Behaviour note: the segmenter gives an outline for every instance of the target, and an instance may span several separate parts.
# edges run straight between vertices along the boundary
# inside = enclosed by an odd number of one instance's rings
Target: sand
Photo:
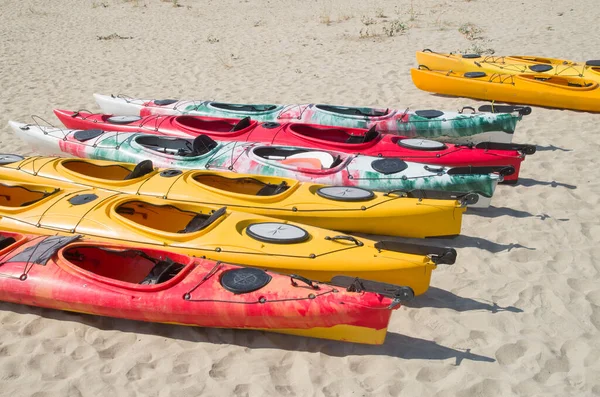
[[[491,209],[467,212],[462,237],[434,242],[456,247],[460,253],[456,265],[435,270],[430,292],[394,313],[386,343],[382,347],[364,346],[249,331],[214,330],[116,320],[0,303],[0,394],[10,396],[105,396],[110,395],[205,396],[429,396],[600,396],[600,234],[598,164],[600,115],[537,108],[518,125],[515,142],[537,144],[539,152],[525,160],[519,186],[499,186]],[[0,141],[3,152],[34,154],[8,130],[7,120],[28,121],[33,113],[56,125],[52,108],[99,110],[92,99],[92,92],[134,95],[138,97],[216,99],[224,101],[289,103],[306,102],[454,110],[481,102],[458,98],[446,98],[419,91],[411,82],[409,68],[415,65],[414,51],[426,48],[443,51],[493,48],[497,54],[530,54],[580,60],[597,58],[600,45],[597,23],[600,13],[595,0],[572,2],[476,1],[396,1],[370,0],[292,1],[182,0],[178,2],[144,1],[24,1],[0,2]],[[403,22],[405,30],[389,37],[380,33],[395,20]],[[458,31],[467,22],[482,29],[472,41]]]

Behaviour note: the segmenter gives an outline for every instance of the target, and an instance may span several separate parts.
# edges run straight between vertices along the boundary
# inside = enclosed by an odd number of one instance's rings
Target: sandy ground
[[[600,261],[600,234],[598,164],[600,115],[537,108],[519,124],[515,142],[538,144],[538,152],[524,163],[520,185],[499,187],[490,210],[468,211],[461,238],[438,242],[459,248],[458,264],[437,269],[429,292],[394,314],[386,344],[379,348],[255,332],[215,330],[140,323],[0,303],[0,395],[15,396],[199,395],[216,396],[272,395],[365,396],[585,396],[600,395]],[[172,2],[151,1],[27,0],[0,2],[0,151],[33,154],[10,133],[7,120],[28,121],[33,113],[57,125],[52,108],[97,110],[91,93],[122,93],[140,97],[214,99],[239,102],[310,102],[397,107],[456,109],[480,103],[465,99],[441,97],[418,91],[411,82],[409,68],[415,65],[414,52],[423,48],[445,51],[493,48],[497,54],[531,54],[581,60],[599,58],[600,36],[596,27],[600,13],[595,0],[568,2],[537,1],[440,0],[222,1],[181,0],[176,8]],[[407,30],[395,36],[360,37],[379,34],[395,20],[401,21]],[[481,39],[469,40],[458,31],[467,22],[482,28]]]

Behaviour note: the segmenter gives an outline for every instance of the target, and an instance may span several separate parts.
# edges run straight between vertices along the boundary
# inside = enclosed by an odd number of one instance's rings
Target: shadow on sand
[[[554,145],[543,146],[537,145],[536,146],[536,151],[559,151],[568,152],[573,151],[573,149],[569,149],[558,147]]]
[[[550,215],[544,213],[535,215],[529,212],[506,207],[495,207],[491,206],[487,208],[469,208],[465,214],[470,215],[475,215],[486,218],[495,218],[503,216],[508,216],[518,218],[539,218],[543,221],[547,219],[552,218]],[[568,218],[555,218],[556,220],[561,221],[568,221]]]
[[[526,187],[537,186],[541,185],[542,186],[549,186],[553,188],[559,187],[563,187],[569,189],[577,189],[577,186],[569,184],[553,181],[550,182],[546,181],[539,181],[534,179],[526,178],[519,178],[517,185]]]
[[[190,327],[175,325],[150,323],[59,311],[2,302],[0,306],[0,310],[13,312],[21,314],[33,314],[46,318],[61,321],[73,321],[102,330],[115,330],[126,333],[134,333],[152,335],[191,342],[234,345],[254,349],[274,349],[290,351],[302,351],[312,353],[320,353],[335,357],[375,355],[388,356],[406,359],[444,360],[454,358],[456,366],[464,360],[468,360],[484,362],[496,362],[493,358],[471,353],[470,349],[460,350],[449,348],[427,340],[389,332],[384,345],[365,345],[256,331]]]
[[[417,297],[413,300],[405,303],[405,307],[418,308],[430,307],[435,308],[451,309],[459,312],[472,311],[488,311],[492,313],[496,313],[506,311],[514,313],[522,313],[523,310],[513,306],[502,307],[493,302],[483,302],[469,298],[463,298],[451,292],[434,287],[430,287],[425,294]]]

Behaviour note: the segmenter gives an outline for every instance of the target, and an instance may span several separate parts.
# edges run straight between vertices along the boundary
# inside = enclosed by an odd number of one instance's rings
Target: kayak
[[[590,60],[586,62],[578,62],[562,59],[532,56],[485,56],[477,54],[453,54],[437,53],[426,49],[415,54],[419,65],[425,65],[434,70],[451,70],[455,72],[482,71],[488,73],[515,74],[544,74],[565,77],[577,77],[600,82],[600,60]]]
[[[475,112],[471,107],[465,107],[459,112],[452,112],[428,109],[420,110],[356,107],[321,104],[294,104],[290,105],[270,104],[237,104],[209,101],[162,99],[157,100],[141,99],[119,96],[94,94],[94,98],[104,113],[127,116],[168,115],[188,115],[234,118],[250,117],[254,120],[264,122],[316,124],[343,127],[368,129],[375,127],[379,132],[404,136],[411,138],[420,137],[448,142],[467,143],[490,141],[497,142],[511,142],[518,121],[522,119],[523,114],[518,111],[498,114],[483,112]]]
[[[447,95],[460,96],[488,100],[565,109],[600,112],[600,88],[598,82],[591,80],[574,77],[567,77],[539,74],[506,74],[488,73],[481,71],[457,72],[450,70],[432,70],[426,65],[420,65],[420,69],[411,69],[411,74],[414,84],[421,90]]]
[[[0,231],[0,300],[15,303],[81,313],[143,321],[209,327],[259,330],[369,344],[380,344],[384,342],[391,313],[413,295],[410,288],[345,277],[335,277],[330,284],[323,284],[298,276],[281,274],[178,254],[162,249],[106,243],[74,236],[46,236]]]
[[[82,111],[54,110],[55,114],[68,129],[100,129],[106,131],[141,132],[171,136],[185,136],[194,138],[202,134],[221,141],[248,141],[278,145],[313,148],[382,157],[393,157],[415,162],[457,167],[474,166],[512,166],[515,170],[514,174],[505,177],[503,183],[517,183],[521,164],[527,154],[535,154],[535,145],[523,145],[508,143],[482,142],[478,144],[451,144],[421,138],[415,139],[377,132],[373,126],[370,130],[352,128],[323,126],[298,123],[259,123],[248,118],[240,119],[216,118],[185,115],[175,116],[115,116],[107,114],[94,114]]]
[[[478,200],[472,207],[488,207],[497,184],[503,176],[514,173],[514,167],[447,167],[408,162],[395,158],[383,158],[331,151],[262,144],[253,142],[217,141],[203,134],[193,139],[170,137],[153,134],[110,132],[99,130],[68,130],[9,122],[14,132],[33,147],[46,154],[71,155],[78,157],[135,163],[150,159],[156,167],[166,168],[215,170],[257,175],[292,178],[307,182],[336,186],[349,186],[378,191],[442,190],[478,194]]]
[[[418,245],[369,240],[306,225],[297,224],[257,215],[232,211],[227,208],[169,201],[163,199],[118,193],[99,189],[60,189],[49,185],[20,183],[3,181],[0,185],[0,230],[37,234],[77,235],[127,245],[137,245],[165,249],[173,252],[266,269],[288,274],[297,274],[311,279],[327,282],[338,274],[411,287],[417,296],[427,290],[433,269],[440,263],[454,263],[456,250]]]
[[[450,192],[427,192],[417,191],[387,194],[353,187],[334,187],[303,182],[288,178],[254,175],[247,175],[218,171],[194,170],[155,169],[148,159],[135,166],[131,164],[98,160],[66,158],[33,157],[25,158],[14,155],[0,155],[0,176],[2,180],[51,185],[59,188],[80,187],[94,187],[124,193],[161,198],[171,200],[227,207],[231,210],[257,214],[334,230],[350,232],[420,238],[459,235],[466,204],[477,200],[477,194],[454,194]],[[431,199],[426,196],[433,196],[444,199]]]

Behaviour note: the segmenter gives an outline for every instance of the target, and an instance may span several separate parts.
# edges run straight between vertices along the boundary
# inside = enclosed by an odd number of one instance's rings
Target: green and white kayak
[[[386,191],[398,191],[425,190],[475,193],[479,195],[478,202],[472,207],[488,207],[498,182],[503,176],[514,172],[514,167],[448,167],[409,162],[396,158],[374,157],[323,150],[284,146],[277,146],[252,142],[216,141],[204,135],[191,139],[139,133],[107,132],[100,130],[70,130],[9,122],[16,134],[43,153],[62,155],[67,154],[85,158],[137,163],[150,159],[155,166],[163,168],[220,170],[240,173],[294,178],[301,181],[339,186],[353,186],[371,190]]]

